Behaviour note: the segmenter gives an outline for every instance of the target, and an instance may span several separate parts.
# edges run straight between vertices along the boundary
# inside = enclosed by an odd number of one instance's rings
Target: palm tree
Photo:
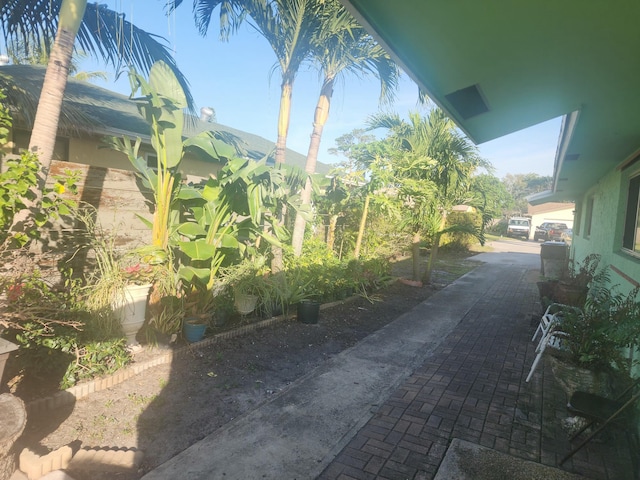
[[[422,279],[426,283],[430,282],[431,274],[438,250],[441,235],[449,231],[465,230],[466,233],[479,234],[459,226],[445,227],[447,214],[457,204],[463,203],[470,198],[469,192],[472,175],[477,168],[488,165],[478,156],[476,147],[456,129],[455,125],[440,108],[433,108],[425,118],[416,112],[410,113],[408,123],[395,114],[382,114],[371,117],[368,123],[371,129],[386,128],[390,130],[389,142],[396,148],[397,154],[393,160],[393,166],[399,187],[399,195],[404,198],[407,208],[404,222],[412,234],[412,249],[414,265],[413,280],[420,280],[418,258],[421,233],[425,231],[431,236],[433,244],[427,269]]]
[[[281,92],[275,158],[276,163],[284,163],[288,130],[289,126],[292,94],[294,82],[301,65],[310,56],[313,39],[320,25],[321,13],[328,3],[323,0],[275,0],[271,1],[259,0],[194,0],[193,6],[197,27],[202,35],[207,34],[213,11],[220,6],[220,37],[226,41],[232,32],[236,31],[242,22],[248,17],[250,26],[262,35],[269,43],[276,56],[281,76]],[[183,0],[176,0],[175,7],[179,6]]]
[[[319,148],[323,130],[328,118],[332,96],[336,80],[347,73],[359,76],[372,74],[380,80],[380,102],[391,102],[399,75],[399,70],[391,58],[355,20],[347,10],[335,1],[326,1],[327,5],[333,5],[332,9],[326,8],[319,32],[314,38],[313,58],[320,68],[324,77],[314,116],[313,127],[305,168],[309,175],[315,173]],[[297,215],[292,236],[293,255],[301,255],[306,222],[302,215]],[[310,204],[312,190],[311,181],[309,178],[301,194],[301,204],[306,205]]]
[[[82,50],[101,56],[108,62],[118,67],[124,63],[134,65],[146,73],[156,60],[164,60],[177,74],[182,87],[187,87],[186,80],[178,71],[174,60],[167,49],[152,36],[124,20],[124,15],[107,9],[104,5],[92,4],[88,5],[86,0],[1,0],[0,5],[0,19],[2,31],[7,43],[22,40],[26,45],[32,37],[48,46],[55,31],[55,39],[49,55],[49,60],[31,136],[29,150],[37,153],[41,166],[35,198],[28,207],[39,204],[50,166],[57,130],[62,101],[71,63],[76,37]],[[25,210],[14,218],[12,230],[21,229],[20,224],[26,220],[29,211]]]
[[[270,1],[260,0],[194,0],[193,7],[197,26],[203,35],[207,33],[213,11],[220,6],[220,37],[226,40],[232,32],[236,31],[240,24],[248,17],[250,26],[260,33],[269,43],[276,56],[281,76],[281,91],[275,155],[275,163],[285,163],[286,144],[290,120],[293,85],[300,67],[310,55],[314,37],[319,29],[323,11],[330,4],[324,0],[274,0]],[[277,271],[281,270],[283,264],[281,248],[274,246],[273,251],[272,270]],[[287,208],[282,208],[281,227],[284,223]],[[179,6],[183,0],[176,0],[175,7]]]

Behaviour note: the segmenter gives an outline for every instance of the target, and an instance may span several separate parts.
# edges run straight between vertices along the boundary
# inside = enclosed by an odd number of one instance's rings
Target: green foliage
[[[4,92],[0,89],[0,146],[4,146],[7,142],[8,138],[9,130],[12,124],[12,121],[9,110],[5,102],[6,96]]]
[[[456,226],[461,227],[465,227],[446,233],[441,236],[441,248],[457,251],[468,251],[473,245],[477,244],[478,240],[477,235],[467,233],[466,230],[477,231],[482,227],[482,214],[475,212],[451,212],[447,217],[447,227]]]
[[[286,273],[296,279],[297,283],[304,285],[304,292],[308,298],[312,298],[324,303],[334,301],[356,292],[369,292],[380,288],[390,277],[390,262],[383,258],[374,258],[367,260],[355,260],[341,261],[329,250],[324,243],[317,240],[312,239],[303,245],[303,252],[300,257],[293,259],[288,259]]]
[[[9,159],[5,161],[6,171],[0,174],[0,245],[16,248],[23,246],[30,240],[40,237],[43,226],[63,216],[69,215],[76,205],[75,201],[63,196],[64,192],[77,193],[77,184],[79,173],[65,170],[65,176],[54,176],[55,183],[53,187],[45,189],[39,208],[28,217],[24,229],[20,232],[13,232],[9,230],[16,214],[27,207],[27,203],[36,197],[33,189],[37,186],[37,177],[40,170],[40,164],[35,154],[26,152],[18,159]]]
[[[471,191],[475,197],[473,203],[481,207],[482,212],[486,215],[485,224],[491,219],[498,219],[502,217],[505,212],[512,210],[514,206],[514,201],[505,184],[492,174],[481,174],[473,177],[471,183]]]
[[[82,287],[79,280],[67,278],[63,285],[53,289],[41,276],[39,270],[30,274],[11,279],[3,278],[2,288],[6,291],[8,303],[3,317],[12,319],[7,326],[11,327],[7,334],[21,345],[18,355],[18,361],[21,369],[32,375],[56,375],[61,378],[60,388],[68,388],[83,379],[114,372],[131,360],[123,338],[107,338],[86,310],[83,302]]]
[[[565,315],[559,328],[567,334],[564,340],[573,361],[579,365],[590,368],[609,368],[613,367],[625,372],[630,368],[629,361],[625,356],[623,350],[638,344],[640,340],[640,325],[638,321],[640,317],[640,303],[638,299],[640,288],[635,289],[625,295],[618,292],[615,287],[602,284],[598,288],[592,289],[583,311],[571,310]]]
[[[532,173],[526,174],[508,174],[503,178],[503,183],[507,191],[511,196],[513,200],[513,205],[511,213],[517,213],[521,214],[527,212],[527,204],[526,197],[529,195],[551,189],[553,180],[552,176],[542,176]]]
[[[59,385],[63,389],[71,387],[80,381],[115,372],[129,363],[131,358],[126,348],[126,341],[121,338],[99,341],[89,338],[77,330],[62,326],[57,326],[50,328],[38,323],[26,323],[20,332],[16,334],[16,339],[22,347],[19,356],[23,369],[38,369],[40,374],[44,374],[61,371],[66,366]]]

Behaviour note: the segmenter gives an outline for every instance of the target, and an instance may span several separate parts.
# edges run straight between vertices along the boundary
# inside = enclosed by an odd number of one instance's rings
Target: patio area
[[[435,351],[402,385],[387,401],[377,407],[372,417],[345,446],[318,478],[323,480],[372,479],[434,479],[452,441],[457,438],[518,458],[556,467],[558,463],[571,449],[567,433],[562,429],[561,420],[568,417],[565,394],[556,383],[547,360],[539,366],[530,383],[524,382],[535,355],[535,343],[530,342],[541,312],[536,284],[540,272],[513,266],[503,268],[482,299],[473,306]],[[637,458],[637,452],[633,451],[627,433],[609,428],[562,466],[563,470],[595,479],[623,480],[635,478],[633,463]],[[496,471],[488,479],[514,478]],[[437,478],[461,478],[441,474]],[[465,478],[486,478],[479,475]],[[541,478],[534,475],[521,478]]]

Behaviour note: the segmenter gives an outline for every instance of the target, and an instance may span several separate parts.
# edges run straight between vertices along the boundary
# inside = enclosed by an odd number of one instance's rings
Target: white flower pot
[[[242,315],[247,315],[251,313],[255,310],[257,304],[258,298],[256,295],[239,293],[235,293],[235,306],[238,312]]]
[[[128,345],[137,345],[136,336],[138,332],[144,324],[148,294],[153,284],[146,284],[142,285],[126,285],[123,298],[114,301],[113,306],[114,312],[119,316],[123,332],[125,335]]]

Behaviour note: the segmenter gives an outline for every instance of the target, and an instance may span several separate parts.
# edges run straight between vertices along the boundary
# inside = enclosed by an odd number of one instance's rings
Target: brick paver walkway
[[[524,382],[534,356],[535,345],[530,341],[540,307],[535,283],[537,272],[525,272],[522,267],[507,267],[488,289],[486,296],[473,307],[427,362],[409,378],[354,437],[320,476],[320,480],[375,479],[430,479],[434,477],[452,438],[459,438],[518,457],[553,466],[571,449],[560,422],[566,416],[566,396],[558,387],[548,366],[541,365],[529,384]],[[565,469],[596,479],[624,480],[633,478],[630,453],[624,433],[606,436],[606,441],[593,442],[563,465]]]

